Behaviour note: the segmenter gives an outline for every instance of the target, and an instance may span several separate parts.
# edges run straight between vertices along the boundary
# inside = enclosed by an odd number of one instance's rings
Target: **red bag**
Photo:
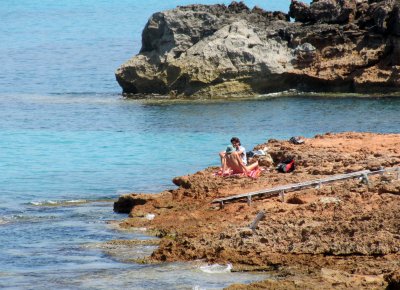
[[[284,161],[280,163],[279,163],[276,169],[280,172],[287,173],[291,172],[295,170],[295,163],[294,159],[288,159]]]

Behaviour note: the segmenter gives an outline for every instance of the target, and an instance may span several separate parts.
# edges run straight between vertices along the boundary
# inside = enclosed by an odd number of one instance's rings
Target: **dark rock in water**
[[[121,66],[116,72],[116,77],[125,94],[155,94],[172,97],[203,98],[239,97],[293,89],[308,91],[377,92],[398,91],[400,84],[400,78],[398,74],[400,59],[400,0],[373,1],[361,0],[324,0],[314,1],[309,5],[293,0],[288,15],[281,12],[269,12],[257,7],[250,9],[243,3],[234,2],[228,6],[222,5],[191,5],[153,14],[144,28],[142,35],[142,47],[140,53]],[[289,16],[296,20],[289,23]]]
[[[119,197],[118,202],[117,200],[114,204],[114,211],[118,213],[130,213],[133,208],[137,205],[141,205],[146,204],[147,200],[142,198],[138,198],[136,194],[127,194]]]

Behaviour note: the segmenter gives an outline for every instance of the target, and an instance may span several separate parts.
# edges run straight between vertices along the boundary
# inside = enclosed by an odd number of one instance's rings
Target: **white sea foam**
[[[54,205],[58,203],[55,201],[49,200],[45,200],[47,201],[34,201],[29,203],[36,206],[49,205]]]
[[[199,267],[200,270],[206,273],[215,274],[223,273],[227,273],[231,272],[232,268],[232,264],[228,263],[227,265],[214,264],[210,265],[204,265]]]
[[[88,201],[81,199],[77,199],[79,200],[71,200],[64,202],[67,203],[84,203]]]
[[[197,285],[195,285],[195,287],[194,285],[192,289],[195,290],[205,290],[208,288],[202,288],[201,286]]]
[[[59,205],[60,206],[64,205],[79,204],[86,203],[87,201],[88,200],[78,199],[76,200],[62,200],[56,201],[50,200],[40,201],[36,201],[30,202],[31,205],[38,206],[55,206]]]
[[[301,94],[302,94],[302,92],[295,89],[289,89],[291,90],[287,90],[276,92],[264,94],[259,95],[259,98],[270,98],[286,96],[295,96]]]

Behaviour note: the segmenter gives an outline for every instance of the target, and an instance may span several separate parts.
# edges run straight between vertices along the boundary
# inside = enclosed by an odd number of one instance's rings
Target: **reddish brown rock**
[[[121,223],[122,227],[137,227],[150,229],[162,238],[159,248],[153,252],[151,259],[158,261],[171,261],[203,259],[211,263],[233,263],[236,270],[264,269],[281,282],[266,281],[247,286],[236,285],[231,289],[255,289],[268,287],[272,289],[308,289],[355,288],[382,289],[396,282],[395,274],[384,280],[383,276],[400,268],[400,183],[395,172],[371,176],[367,185],[356,179],[343,181],[286,194],[284,203],[279,197],[265,198],[254,198],[249,206],[245,200],[226,204],[223,209],[211,202],[214,198],[227,196],[359,170],[371,168],[400,166],[400,134],[343,133],[321,135],[306,140],[305,144],[295,145],[287,141],[271,140],[254,148],[259,149],[266,147],[275,161],[291,156],[295,158],[298,166],[293,173],[285,174],[267,170],[256,180],[234,177],[224,178],[213,175],[217,168],[209,168],[194,174],[174,179],[179,188],[149,197],[144,204],[135,204],[130,218]],[[248,227],[261,210],[266,214],[253,231]],[[153,220],[146,219],[146,213],[156,214]],[[143,195],[134,195],[129,198],[141,200]]]

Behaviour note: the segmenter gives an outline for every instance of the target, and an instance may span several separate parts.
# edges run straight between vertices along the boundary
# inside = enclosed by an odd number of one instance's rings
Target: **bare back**
[[[242,159],[237,152],[233,152],[229,154],[226,153],[222,154],[223,153],[220,154],[223,172],[225,172],[229,169],[231,169],[232,170],[234,174],[238,174],[243,173],[247,174],[252,170],[258,168],[258,162],[253,163],[247,166],[243,163]]]
[[[233,152],[233,153],[225,155],[226,167],[228,167],[233,170],[233,173],[246,173],[247,171],[246,167],[243,163],[242,160],[239,155],[235,152]]]

